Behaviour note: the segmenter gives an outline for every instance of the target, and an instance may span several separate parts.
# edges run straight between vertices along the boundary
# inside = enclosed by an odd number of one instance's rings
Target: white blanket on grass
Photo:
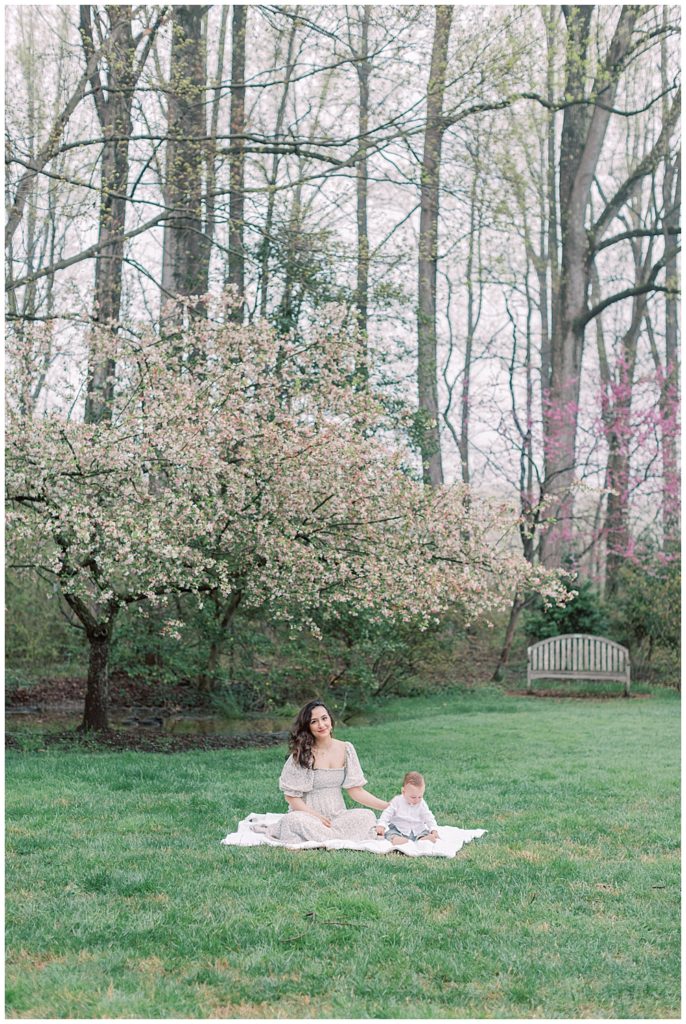
[[[248,846],[269,845],[294,850],[322,848],[329,850],[351,849],[365,851],[378,854],[384,854],[394,851],[411,856],[439,856],[453,858],[466,843],[485,834],[486,829],[467,830],[449,826],[438,825],[439,838],[434,844],[429,841],[410,842],[397,846],[384,839],[360,841],[345,839],[333,839],[325,841],[306,841],[296,844],[286,844],[263,833],[253,831],[252,826],[271,826],[279,821],[283,815],[274,813],[253,813],[238,823],[237,831],[228,834],[221,842],[225,845]]]

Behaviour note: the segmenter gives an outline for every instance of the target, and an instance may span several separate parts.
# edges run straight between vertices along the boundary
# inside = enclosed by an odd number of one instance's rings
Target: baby
[[[384,836],[394,845],[425,839],[435,843],[438,837],[436,820],[424,800],[425,782],[421,773],[410,771],[404,777],[401,794],[394,797],[380,816],[376,827],[377,837]]]

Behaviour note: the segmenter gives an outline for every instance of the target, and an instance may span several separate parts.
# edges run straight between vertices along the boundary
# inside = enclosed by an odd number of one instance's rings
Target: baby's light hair
[[[421,787],[425,785],[425,781],[423,777],[419,772],[414,771],[410,771],[405,774],[403,781],[403,787],[410,785],[418,787]]]

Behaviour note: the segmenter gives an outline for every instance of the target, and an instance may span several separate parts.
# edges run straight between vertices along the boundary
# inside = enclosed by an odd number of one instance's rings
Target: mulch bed
[[[148,683],[114,673],[110,679],[110,703],[112,707],[122,707],[137,706],[167,708],[201,708],[208,705],[203,695],[188,683],[166,684]],[[29,687],[6,688],[5,707],[53,705],[71,701],[84,701],[86,684],[84,678],[58,678],[45,680]]]
[[[622,690],[615,693],[593,693],[589,692],[579,693],[572,692],[568,693],[558,690],[538,690],[529,692],[525,689],[523,690],[506,690],[506,696],[516,696],[569,699],[592,700],[637,699],[646,699],[651,697],[651,694],[635,693],[630,694],[626,699]]]
[[[144,727],[85,734],[73,729],[54,731],[31,729],[31,749],[52,747],[75,750],[100,750],[175,753],[193,750],[241,749],[253,747],[267,747],[286,742],[287,733],[248,733],[237,736],[217,734],[189,734],[167,735]],[[189,684],[154,684],[114,674],[110,680],[110,708],[133,708],[158,709],[175,712],[207,709],[208,701]],[[6,688],[6,708],[48,711],[53,707],[75,702],[82,704],[85,694],[85,680],[81,678],[47,679],[29,687]],[[6,734],[5,747],[9,749],[25,749],[26,739],[15,734]]]

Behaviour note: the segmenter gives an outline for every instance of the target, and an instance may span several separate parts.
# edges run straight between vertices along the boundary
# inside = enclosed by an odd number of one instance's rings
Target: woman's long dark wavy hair
[[[332,732],[335,722],[332,713],[323,701],[317,699],[309,702],[301,708],[293,725],[289,738],[289,750],[295,762],[305,768],[313,768],[314,758],[312,751],[314,737],[310,729],[310,721],[313,710],[318,707],[323,707],[330,717]]]

